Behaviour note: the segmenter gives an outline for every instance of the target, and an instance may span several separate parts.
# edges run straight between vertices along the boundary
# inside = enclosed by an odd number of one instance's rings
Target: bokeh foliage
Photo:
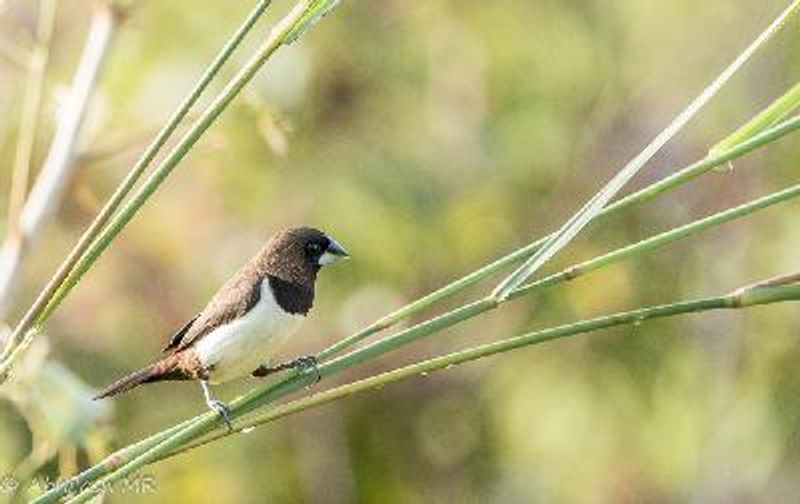
[[[279,55],[241,103],[231,108],[69,299],[49,327],[54,354],[89,383],[99,384],[152,358],[166,337],[277,227],[307,222],[332,232],[356,258],[345,267],[325,272],[313,320],[285,353],[311,352],[401,304],[557,226],[767,23],[784,2],[664,2],[555,0],[531,2],[347,2],[300,44]],[[405,383],[219,443],[153,468],[158,492],[151,501],[209,496],[225,502],[458,501],[781,500],[797,493],[799,389],[795,309],[785,306],[652,323],[507,355],[435,377]],[[207,5],[183,1],[136,4],[116,40],[85,139],[86,159],[59,219],[27,273],[21,309],[143,147],[143,139],[162,123],[250,4],[241,0]],[[796,204],[789,204],[515,305],[381,360],[395,362],[578,317],[725,290],[797,266]],[[560,260],[586,257],[794,182],[796,140],[790,139],[735,163],[734,171],[717,174],[590,230]],[[797,31],[792,28],[768,48],[640,178],[639,184],[686,164],[798,80]],[[195,385],[173,384],[134,393],[115,402],[114,430],[122,445],[202,408]],[[87,14],[82,1],[62,1],[46,105],[55,110],[58,81],[69,77]],[[0,440],[0,464],[10,465],[24,448],[26,433],[10,409],[3,405]],[[12,67],[2,66],[0,104],[15,118],[22,80]],[[16,8],[1,18],[4,36],[23,36],[30,20]],[[3,121],[0,175],[6,181],[16,124]],[[245,383],[226,387],[225,396],[249,386]]]

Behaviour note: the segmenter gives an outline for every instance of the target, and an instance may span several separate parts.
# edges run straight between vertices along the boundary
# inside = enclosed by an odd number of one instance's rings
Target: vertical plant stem
[[[31,246],[60,204],[66,187],[75,170],[74,156],[81,127],[92,96],[117,24],[117,16],[110,6],[103,2],[98,2],[94,9],[86,42],[48,154],[30,194],[21,210],[16,240],[7,242],[0,253],[0,300],[8,300],[15,286],[24,249]],[[27,331],[27,327],[25,331],[15,331],[7,343],[0,360],[5,360]],[[0,383],[6,373],[0,371]]]
[[[118,18],[111,6],[103,2],[99,2],[94,9],[87,39],[69,94],[64,103],[58,128],[55,133],[48,156],[25,204],[20,217],[23,230],[31,238],[37,235],[42,226],[51,219],[62,199],[64,191],[76,167],[72,162],[83,123],[111,42],[117,26]]]
[[[21,117],[13,167],[7,224],[7,235],[0,251],[0,319],[4,319],[10,304],[12,286],[17,275],[25,237],[21,228],[20,217],[27,191],[32,157],[45,82],[45,72],[49,56],[51,39],[55,22],[55,16],[57,9],[57,0],[41,0],[40,5],[36,44],[30,55],[28,65],[28,77],[23,100]]]
[[[51,39],[55,22],[55,16],[57,9],[57,0],[41,0],[38,24],[36,45],[32,51],[28,69],[28,76],[23,101],[21,118],[12,174],[11,187],[9,199],[9,209],[7,222],[10,238],[20,233],[19,224],[19,218],[27,192],[31,161],[40,111],[43,91],[45,82],[45,72],[49,56]],[[0,316],[2,316],[2,299],[0,299]]]

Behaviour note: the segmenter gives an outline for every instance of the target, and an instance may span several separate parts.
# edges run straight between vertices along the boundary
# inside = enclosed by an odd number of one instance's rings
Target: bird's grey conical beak
[[[329,238],[330,242],[326,250],[318,261],[320,265],[326,265],[331,264],[343,259],[350,258],[349,254],[338,242],[331,238]]]

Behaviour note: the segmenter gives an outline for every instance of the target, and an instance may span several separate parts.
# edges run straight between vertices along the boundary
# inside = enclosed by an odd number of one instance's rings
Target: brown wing
[[[184,349],[194,344],[201,338],[215,329],[235,319],[244,315],[257,304],[260,298],[261,278],[252,266],[247,265],[241,270],[227,283],[216,294],[202,312],[173,337],[167,348],[173,348],[176,352]]]
[[[197,320],[199,316],[198,314],[190,320],[177,332],[172,336],[168,344],[162,350],[162,352],[169,352],[176,349],[180,344],[182,340],[193,324]]]

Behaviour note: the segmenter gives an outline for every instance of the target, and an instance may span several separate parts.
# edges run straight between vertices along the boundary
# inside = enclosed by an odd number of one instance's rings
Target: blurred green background
[[[150,361],[165,342],[277,228],[306,223],[328,231],[349,249],[354,260],[323,273],[312,318],[281,355],[286,358],[320,349],[398,306],[556,228],[659,131],[786,6],[787,0],[643,1],[639,0],[429,1],[346,1],[300,42],[280,52],[223,116],[91,271],[47,326],[51,356],[95,388]],[[796,502],[800,495],[800,378],[797,307],[786,305],[732,313],[712,313],[597,333],[516,352],[407,382],[295,416],[148,468],[156,493],[111,495],[111,502],[547,502]],[[133,2],[113,45],[82,136],[80,164],[56,222],[29,256],[9,323],[15,322],[104,201],[252,5],[249,0],[205,1]],[[431,355],[597,314],[723,292],[800,266],[796,202],[693,238],[534,298],[527,298],[319,385],[318,389]],[[790,137],[689,185],[587,231],[550,268],[569,264],[797,182],[798,139]],[[797,81],[800,74],[798,20],[793,21],[632,184],[639,187],[688,164]],[[102,436],[121,447],[205,409],[197,384],[155,384],[115,399]],[[91,2],[61,0],[34,159],[36,168],[47,151],[64,85],[69,83],[86,32]],[[0,207],[5,210],[25,73],[0,58]],[[7,400],[0,403],[0,476],[9,473],[31,448],[30,433],[17,409]],[[0,15],[0,39],[24,44],[35,30],[36,2],[5,0]],[[279,0],[236,60],[239,64],[291,3]],[[247,380],[218,388],[220,396],[230,399],[254,384]],[[60,462],[51,460],[43,472],[53,476]]]

